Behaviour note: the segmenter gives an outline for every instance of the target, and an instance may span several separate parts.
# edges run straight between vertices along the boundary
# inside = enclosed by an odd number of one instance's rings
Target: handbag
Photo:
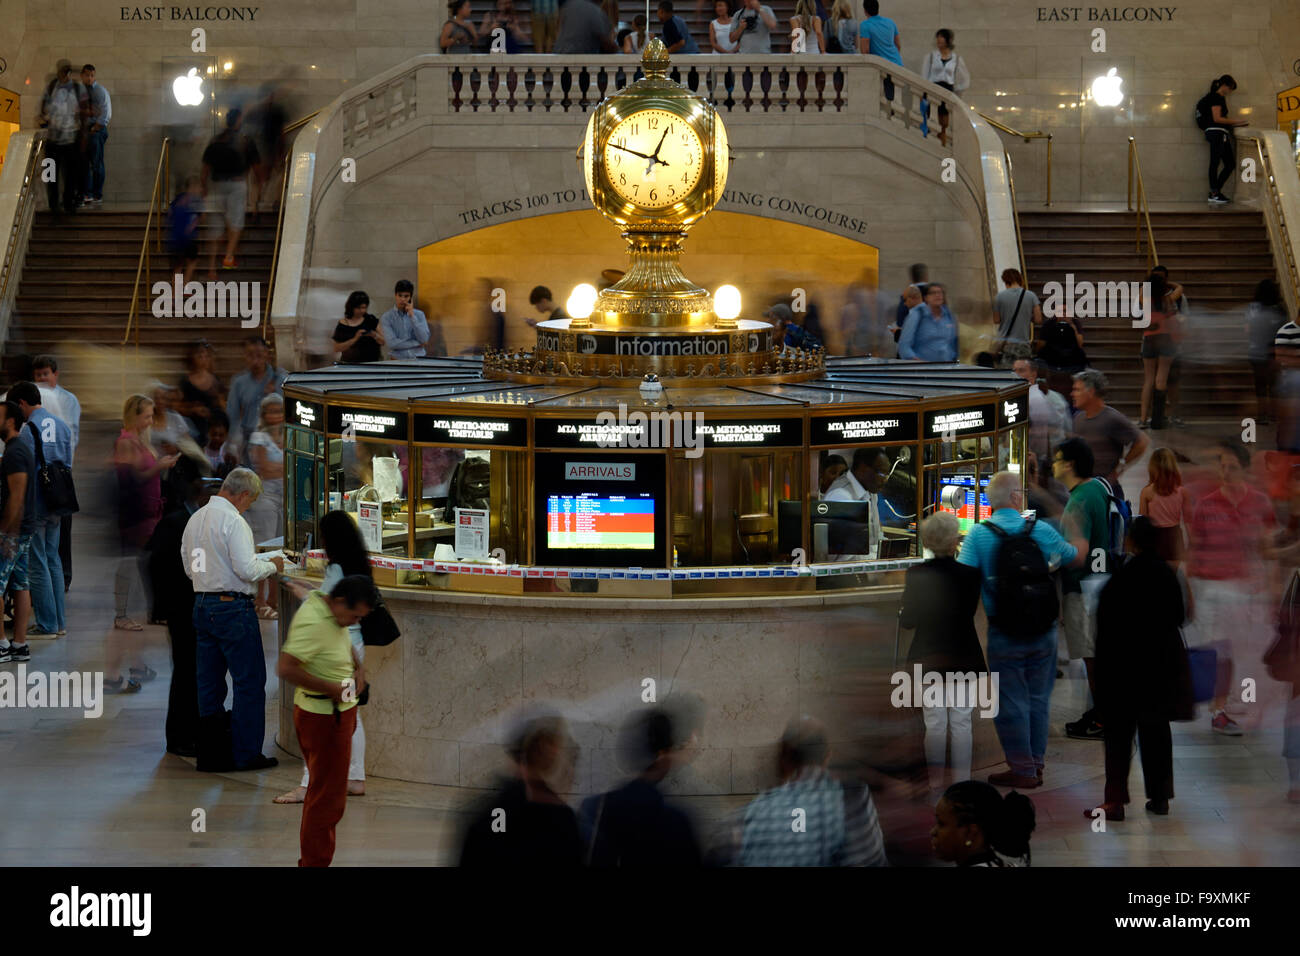
[[[1300,617],[1297,613],[1296,601],[1300,599],[1300,570],[1295,570],[1292,574],[1278,609],[1274,637],[1262,659],[1269,677],[1280,682],[1300,683]]]
[[[79,509],[70,467],[59,461],[47,462],[44,455],[42,438],[34,422],[27,422],[31,429],[37,465],[37,481],[45,512],[50,516],[63,517],[77,513]]]
[[[377,603],[365,617],[360,622],[363,644],[367,646],[386,646],[392,643],[399,637],[401,632],[391,614],[380,596]]]

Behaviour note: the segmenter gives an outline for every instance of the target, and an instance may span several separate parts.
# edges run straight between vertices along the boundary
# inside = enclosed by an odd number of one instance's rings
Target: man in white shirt
[[[199,771],[258,770],[276,766],[277,760],[261,753],[265,730],[265,698],[266,666],[259,623],[254,608],[254,596],[260,581],[283,570],[283,558],[260,559],[256,555],[252,531],[242,516],[261,494],[262,482],[251,469],[235,468],[223,482],[220,492],[189,519],[182,537],[181,557],[195,592],[193,619],[196,636],[196,657],[200,724]],[[228,753],[224,745],[226,671],[230,671],[235,693],[230,718],[231,745]]]
[[[879,513],[879,493],[883,488],[890,469],[888,457],[880,448],[856,448],[850,469],[834,482],[823,497],[822,501],[859,502],[869,502],[868,529],[869,554],[830,554],[830,559],[834,561],[856,561],[875,560],[879,555],[879,546],[882,535],[882,528]]]
[[[70,467],[74,464],[76,450],[79,440],[81,409],[79,401],[75,395],[58,384],[59,373],[57,360],[52,355],[40,355],[33,361],[33,379],[41,390],[43,395],[50,394],[41,404],[67,424],[72,433],[72,455],[69,462]],[[72,580],[71,535],[72,515],[62,516],[59,544],[59,553],[63,568],[65,593],[69,590]]]
[[[1045,469],[1049,474],[1053,451],[1070,433],[1071,419],[1069,407],[1063,396],[1050,389],[1044,389],[1038,385],[1040,376],[1047,380],[1035,359],[1019,358],[1014,363],[1013,369],[1016,375],[1029,383],[1029,449],[1038,456],[1040,469]]]

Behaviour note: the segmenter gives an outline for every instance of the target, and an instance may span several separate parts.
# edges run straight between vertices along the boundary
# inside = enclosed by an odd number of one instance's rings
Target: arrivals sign
[[[534,443],[536,447],[575,448],[609,448],[648,447],[649,425],[648,420],[634,424],[602,423],[593,419],[537,418],[534,422]]]

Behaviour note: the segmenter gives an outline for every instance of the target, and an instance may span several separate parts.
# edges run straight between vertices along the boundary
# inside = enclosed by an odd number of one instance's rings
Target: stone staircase
[[[1151,223],[1161,264],[1169,269],[1171,280],[1182,284],[1191,307],[1183,353],[1182,393],[1177,414],[1187,422],[1226,422],[1254,412],[1253,384],[1246,358],[1244,312],[1260,279],[1277,277],[1263,214],[1256,210],[1223,208],[1192,212],[1151,212]],[[1076,283],[1085,280],[1096,282],[1142,281],[1146,271],[1146,251],[1134,251],[1134,214],[1121,212],[1020,212],[1029,288],[1043,297],[1043,285],[1072,273]],[[1110,403],[1134,419],[1138,418],[1143,374],[1139,353],[1142,333],[1127,318],[1084,319],[1084,347],[1092,365],[1106,373],[1111,383]]]
[[[122,348],[147,212],[106,209],[81,212],[57,225],[44,210],[36,214],[4,354],[8,381],[21,374],[26,357],[48,352],[60,360],[60,383],[74,391],[95,388],[109,372],[116,379],[125,355],[130,382],[124,383],[134,391],[148,384],[140,378],[176,380],[183,374],[186,344],[203,337],[214,345],[217,374],[226,381],[243,369],[242,340],[259,329],[243,329],[239,318],[156,318],[152,313],[153,296],[141,277],[139,363],[133,347]],[[261,282],[260,309],[264,315],[275,230],[275,213],[263,211],[256,225],[249,216],[241,241],[236,270],[218,269],[218,281]],[[200,227],[200,260],[192,280],[206,282],[208,245],[219,226],[205,219]],[[171,279],[167,250],[158,253],[150,236],[151,282]]]

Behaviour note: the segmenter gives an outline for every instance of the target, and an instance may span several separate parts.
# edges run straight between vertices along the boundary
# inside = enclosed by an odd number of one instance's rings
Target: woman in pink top
[[[150,431],[154,412],[154,402],[149,397],[137,394],[126,399],[123,410],[123,428],[115,444],[113,460],[118,480],[119,499],[118,520],[122,556],[116,572],[116,614],[114,628],[139,632],[143,627],[126,616],[132,578],[140,574],[137,566],[138,556],[151,537],[155,527],[162,516],[161,472],[175,464],[179,455],[156,457],[151,447]]]
[[[1142,490],[1139,501],[1139,513],[1148,517],[1158,531],[1158,553],[1176,570],[1183,557],[1185,546],[1184,524],[1190,510],[1190,502],[1174,453],[1169,448],[1158,448],[1152,454],[1148,465],[1149,483]]]

